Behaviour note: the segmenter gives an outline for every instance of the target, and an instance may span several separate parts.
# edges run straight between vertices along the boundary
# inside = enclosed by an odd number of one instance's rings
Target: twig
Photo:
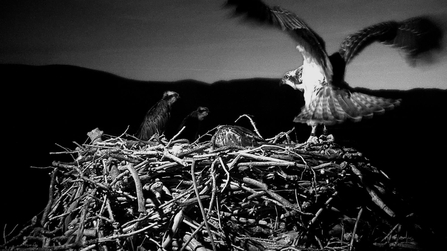
[[[137,196],[138,204],[138,212],[143,213],[147,212],[146,211],[144,195],[143,194],[141,182],[139,177],[132,163],[128,163],[126,166],[126,167],[129,171],[130,172],[135,183],[135,187]]]
[[[352,251],[354,249],[354,245],[355,237],[358,226],[359,221],[363,211],[363,207],[361,207],[358,213],[354,227],[352,233],[349,249],[349,251]]]
[[[367,184],[363,183],[364,186],[367,191],[370,195],[373,202],[387,214],[391,217],[394,218],[395,216],[395,214],[393,210],[386,205],[374,190],[370,188]],[[363,181],[363,175],[361,172],[355,165],[351,164],[350,165],[351,169],[359,178],[362,183]]]
[[[183,240],[187,243],[189,243],[186,245],[190,246],[190,249],[196,251],[206,251],[209,249],[204,248],[202,244],[196,240],[192,234],[190,235],[192,236],[188,236],[188,234],[184,234],[186,235],[183,238]],[[181,250],[184,250],[185,245]],[[196,233],[197,232],[193,233],[196,234]]]
[[[56,167],[55,169],[53,169],[50,182],[48,196],[49,196],[48,201],[42,216],[40,224],[43,226],[44,225],[52,205],[53,205],[54,195],[53,196],[54,190],[53,192],[54,188],[56,175],[58,171]]]
[[[179,131],[180,132],[176,132],[178,133],[174,135],[167,144],[166,147],[169,147],[171,145],[172,141],[176,139],[184,130],[186,127],[187,126],[183,126]]]
[[[220,191],[221,193],[225,190],[228,185],[230,181],[230,174],[226,167],[225,168],[225,164],[220,156],[219,158],[218,156],[218,159],[221,165],[227,176],[227,178],[225,182],[225,184],[221,191]]]
[[[253,127],[254,132],[261,138],[263,139],[263,138],[259,132],[254,121],[253,120],[249,115],[245,114],[241,115],[235,120],[235,124],[240,118],[244,117],[248,118],[250,122]]]
[[[181,251],[185,249],[193,239],[196,234],[202,229],[205,223],[206,222],[202,222],[194,231],[185,242],[180,250]],[[187,235],[184,236],[187,237]]]
[[[170,231],[165,238],[165,239],[162,244],[162,248],[166,248],[172,241],[172,239],[176,234],[178,230],[180,223],[183,223],[184,213],[182,208],[174,217],[172,226]]]
[[[169,153],[166,149],[163,153],[163,156],[176,162],[183,166],[187,166],[186,162],[178,157],[173,155],[174,154]]]
[[[266,248],[314,251],[319,250],[353,250],[359,233],[366,237],[362,241],[377,240],[381,243],[371,243],[377,247],[387,240],[389,246],[394,245],[392,240],[401,241],[400,236],[407,238],[403,224],[401,230],[395,231],[399,223],[390,231],[398,219],[381,218],[383,211],[387,212],[388,208],[380,198],[391,180],[382,172],[388,183],[375,183],[374,179],[381,171],[370,165],[367,159],[354,149],[334,144],[277,144],[276,141],[289,140],[288,134],[279,133],[273,142],[255,147],[214,149],[209,141],[181,146],[179,154],[174,155],[173,146],[177,143],[176,136],[164,145],[155,139],[144,142],[112,137],[90,144],[84,144],[75,151],[66,150],[65,154],[82,154],[82,158],[68,162],[53,162],[48,201],[37,226],[35,221],[1,247],[29,250],[83,250],[104,249],[125,250],[130,242],[142,249],[166,251],[171,247],[207,250],[199,242],[214,250],[232,249],[237,250],[256,249],[258,244]],[[362,216],[364,204],[358,205],[366,199],[372,200],[377,206],[369,208],[367,217]],[[349,188],[358,196],[353,203],[344,203],[344,200],[352,200]],[[296,235],[284,237],[285,230],[296,229]],[[147,195],[142,187],[143,183],[149,185]],[[414,237],[408,234],[408,241],[414,242]],[[155,190],[151,190],[155,180],[157,186]],[[116,172],[109,173],[112,166]]]
[[[216,160],[212,162],[210,169],[210,175],[212,182],[212,191],[211,200],[209,204],[208,211],[208,213],[207,218],[208,218],[213,206],[215,198],[216,198],[216,192],[217,190],[215,172],[215,165],[217,161],[218,160]],[[226,185],[225,184],[223,189],[225,189]],[[216,205],[216,209],[218,208]]]
[[[312,226],[316,221],[323,211],[325,209],[329,206],[331,202],[335,197],[338,193],[339,192],[334,192],[332,195],[324,204],[317,212],[313,218],[311,220],[308,225],[308,229],[312,227]]]
[[[251,158],[256,160],[267,161],[272,161],[276,162],[283,163],[287,164],[291,166],[295,166],[297,164],[294,162],[292,162],[284,160],[274,158],[263,156],[261,156],[253,154],[243,152],[240,152],[236,153],[229,153],[229,155],[234,155],[239,154],[244,157]]]
[[[194,189],[197,199],[198,197],[198,202],[199,206],[203,219],[205,223],[206,228],[211,241],[211,244],[213,248],[213,251],[215,251],[217,250],[215,244],[214,245],[214,240],[209,227],[204,209],[200,199],[200,195],[198,190],[195,175],[195,166],[196,162],[194,159],[191,166],[191,172],[192,180],[194,185]]]

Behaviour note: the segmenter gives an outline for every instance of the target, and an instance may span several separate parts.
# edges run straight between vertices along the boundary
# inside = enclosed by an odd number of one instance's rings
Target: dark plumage
[[[145,116],[144,120],[141,124],[139,129],[136,135],[139,139],[144,140],[148,140],[155,134],[160,135],[164,133],[165,127],[167,123],[170,118],[170,112],[172,106],[179,97],[178,93],[171,91],[166,91],[163,95],[162,99],[149,109]]]
[[[182,132],[179,136],[179,138],[183,138],[187,139],[191,142],[195,141],[198,138],[201,131],[202,122],[209,113],[209,109],[206,107],[199,106],[197,109],[186,116],[181,123],[179,130],[180,130],[184,127],[185,127]]]
[[[293,122],[306,123],[312,126],[312,132],[309,140],[313,141],[317,125],[321,124],[325,126],[343,122],[348,119],[359,121],[364,117],[371,117],[375,113],[381,113],[399,104],[399,100],[386,99],[356,92],[344,81],[345,69],[346,65],[367,46],[375,41],[398,48],[406,54],[408,60],[413,63],[418,59],[441,47],[442,33],[440,28],[427,17],[419,17],[411,18],[401,22],[391,21],[379,23],[365,28],[347,37],[342,43],[339,50],[328,57],[323,39],[317,34],[302,20],[293,13],[279,7],[270,7],[258,0],[228,0],[228,6],[236,5],[236,14],[244,14],[249,19],[277,27],[289,33],[297,43],[297,48],[303,57],[303,64],[297,69],[287,72],[281,82],[303,92],[305,104],[300,113]]]

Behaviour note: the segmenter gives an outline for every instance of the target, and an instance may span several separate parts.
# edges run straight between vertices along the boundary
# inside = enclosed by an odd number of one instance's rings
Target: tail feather
[[[331,121],[335,120],[335,116],[334,115],[331,111],[329,105],[330,105],[329,102],[330,97],[329,95],[325,95],[325,96],[321,98],[322,102],[322,110],[323,120],[326,121]]]
[[[352,94],[351,93],[347,93],[347,95],[343,95],[344,93],[340,95],[338,95],[338,98],[343,100],[345,102],[346,106],[345,110],[344,111],[348,116],[351,120],[356,121],[356,122],[361,120],[362,117],[361,116],[360,110],[352,98]]]
[[[384,111],[382,107],[380,106],[375,106],[375,105],[370,97],[364,94],[360,93],[352,93],[351,98],[362,115],[362,117],[372,117],[374,112],[375,111],[382,110]]]
[[[314,104],[315,110],[315,112],[313,112],[312,117],[313,120],[324,120],[323,115],[323,98],[318,98]]]
[[[338,100],[339,99],[334,98],[334,95],[331,91],[331,97],[330,101],[333,105],[333,113],[336,115],[333,115],[337,118],[337,122],[339,123],[343,122],[346,118],[346,116],[343,109]]]
[[[329,87],[327,87],[319,91],[311,104],[302,108],[301,113],[295,117],[294,122],[301,123],[330,125],[343,122],[348,119],[355,122],[361,121],[364,118],[371,118],[375,114],[381,114],[388,110],[392,109],[400,103],[400,100],[389,99],[370,95],[358,92],[351,92],[339,89],[335,90]]]

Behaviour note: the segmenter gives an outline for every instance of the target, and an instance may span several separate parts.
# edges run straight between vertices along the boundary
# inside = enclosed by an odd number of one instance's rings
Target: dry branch
[[[0,247],[13,250],[218,250],[333,250],[354,250],[359,243],[370,248],[403,247],[414,250],[418,248],[415,238],[402,227],[397,228],[395,213],[405,211],[401,208],[408,208],[386,175],[372,165],[358,151],[329,142],[318,144],[293,144],[287,136],[282,143],[278,141],[289,133],[281,133],[257,147],[230,147],[214,150],[209,140],[186,145],[180,140],[165,144],[158,142],[140,142],[120,137],[104,138],[102,130],[96,129],[88,134],[92,142],[67,151],[68,155],[76,153],[78,157],[74,162],[54,161],[47,205],[43,213]]]

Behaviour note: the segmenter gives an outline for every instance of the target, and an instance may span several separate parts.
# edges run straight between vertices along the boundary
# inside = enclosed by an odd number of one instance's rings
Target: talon
[[[333,142],[334,140],[334,136],[331,134],[328,135],[326,134],[322,135],[318,138],[322,141],[325,142]]]
[[[314,135],[311,135],[306,142],[307,143],[311,143],[315,144],[319,143],[319,138]]]
[[[326,126],[327,125],[324,125],[323,130],[323,134],[324,136],[328,136],[328,130]]]

